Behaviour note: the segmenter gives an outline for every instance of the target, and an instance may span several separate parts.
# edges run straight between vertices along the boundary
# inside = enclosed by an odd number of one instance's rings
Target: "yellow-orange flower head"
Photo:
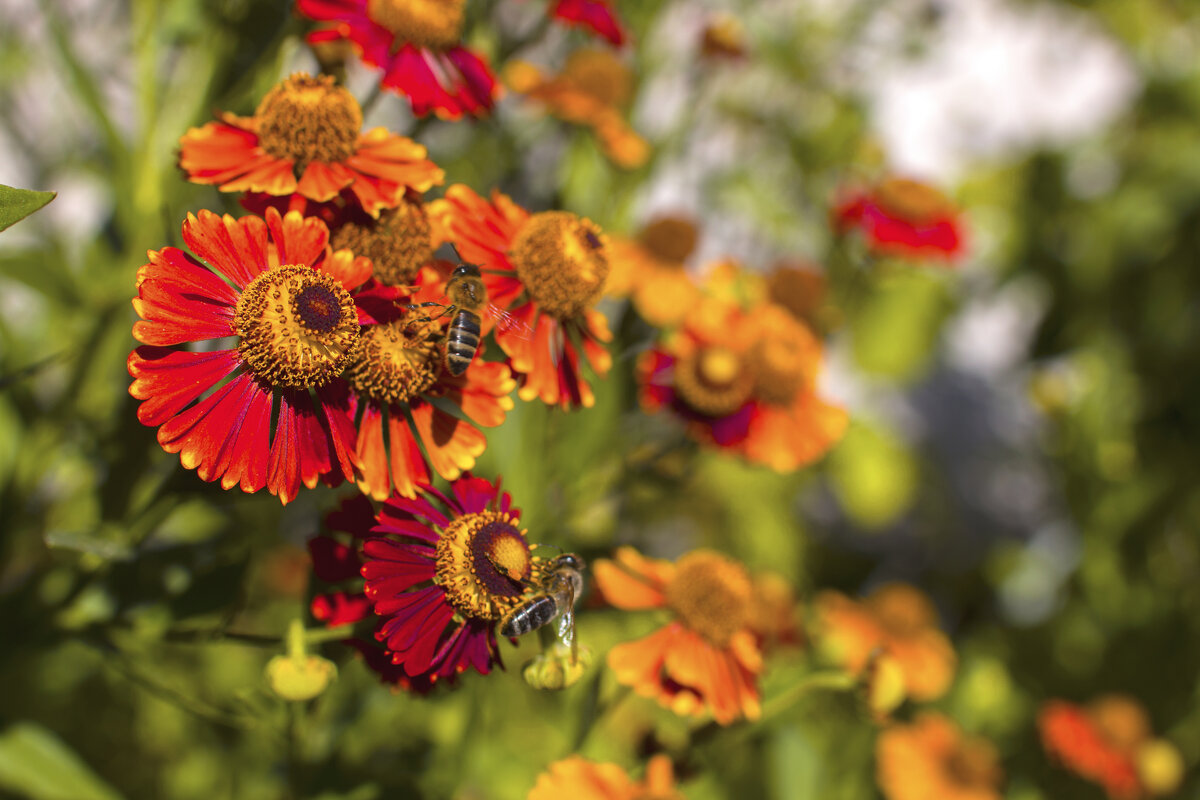
[[[666,604],[676,612],[686,625],[715,645],[722,647],[728,644],[733,635],[744,628],[749,623],[753,605],[753,594],[751,581],[744,567],[714,551],[698,550],[685,555],[677,562],[674,576],[665,587]]]
[[[439,347],[442,332],[434,323],[401,320],[386,324],[364,326],[362,344],[357,356],[349,366],[346,376],[354,390],[361,395],[390,404],[397,404],[412,400],[433,386],[442,371]]]
[[[520,228],[513,241],[510,257],[515,270],[530,296],[546,314],[559,319],[572,319],[596,302],[603,289],[609,270],[605,237],[599,228],[589,220],[566,211],[547,211],[532,215]]]
[[[395,34],[398,39],[421,48],[447,49],[460,41],[464,20],[465,0],[367,0],[367,16],[373,21]]]

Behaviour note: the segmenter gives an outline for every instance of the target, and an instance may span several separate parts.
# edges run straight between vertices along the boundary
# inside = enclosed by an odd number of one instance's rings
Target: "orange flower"
[[[796,470],[820,458],[841,438],[847,423],[846,411],[823,400],[816,393],[816,378],[821,359],[821,345],[809,329],[781,308],[765,302],[748,314],[730,302],[707,298],[690,307],[682,328],[640,357],[638,368],[642,405],[648,412],[668,408],[684,420],[689,434],[698,441],[734,452],[782,473]]]
[[[919,716],[913,724],[892,726],[878,736],[876,748],[878,784],[888,800],[998,800],[1001,796],[998,787],[1002,777],[995,748],[985,740],[964,737],[959,729],[950,719],[938,714],[927,713]]]
[[[682,795],[675,790],[672,764],[669,757],[659,754],[649,760],[644,780],[634,782],[625,770],[616,764],[592,762],[579,756],[573,756],[553,763],[540,775],[527,800],[558,800],[565,797],[582,800],[682,800]]]
[[[410,309],[392,321],[363,327],[363,342],[359,357],[347,368],[347,377],[360,409],[356,452],[361,463],[360,489],[380,501],[390,496],[394,485],[396,493],[412,498],[419,487],[430,483],[428,465],[446,480],[454,480],[473,466],[486,447],[486,437],[474,424],[491,427],[501,424],[514,405],[509,395],[516,384],[504,363],[486,362],[477,355],[462,375],[454,376],[444,367],[443,344],[448,317],[438,321],[422,321],[426,315],[422,309]],[[407,302],[413,304],[444,299],[444,281],[432,267],[421,270],[417,291]],[[438,399],[460,410],[462,417],[454,415],[434,403]]]
[[[964,250],[963,233],[957,208],[937,189],[921,182],[901,177],[890,177],[869,188],[850,191],[834,208],[835,226],[840,230],[859,228],[865,236],[868,246],[874,253],[905,258],[928,258],[951,260],[961,256]]]
[[[956,655],[949,640],[936,626],[936,612],[926,596],[914,587],[904,584],[894,583],[878,587],[861,604],[835,591],[822,592],[817,598],[815,609],[819,630],[818,645],[828,656],[854,674],[863,674],[876,650],[881,650],[892,658],[903,671],[908,695],[918,701],[932,700],[944,694],[952,682],[957,663]]]
[[[1133,698],[1114,694],[1098,697],[1084,708],[1058,699],[1047,702],[1039,713],[1038,725],[1045,750],[1068,769],[1083,778],[1102,786],[1111,800],[1135,800],[1153,795],[1169,794],[1176,789],[1182,774],[1181,760],[1173,745],[1163,740],[1152,738],[1150,723],[1142,706]]]
[[[827,285],[823,273],[814,265],[803,263],[780,263],[766,277],[767,294],[770,301],[785,308],[797,318],[815,330],[827,330],[830,309],[826,306]]]
[[[640,167],[649,159],[649,144],[625,123],[624,112],[632,93],[633,73],[612,52],[605,50],[582,49],[572,52],[562,72],[556,76],[547,76],[537,66],[521,61],[510,62],[505,71],[505,79],[510,88],[545,106],[553,115],[571,124],[591,127],[598,139],[605,155],[617,166],[629,169]]]
[[[752,582],[742,565],[716,552],[702,549],[686,554],[675,563],[644,557],[629,547],[618,548],[614,560],[599,560],[595,567],[595,584],[607,603],[624,610],[667,608],[675,614],[672,622],[643,639],[621,644],[609,651],[608,663],[619,681],[680,715],[700,715],[708,711],[719,724],[727,725],[742,717],[756,719],[761,714],[756,680],[762,669],[762,658],[751,623],[754,606]]]
[[[435,242],[453,241],[462,258],[481,267],[489,301],[508,312],[515,325],[497,327],[495,338],[517,374],[519,396],[526,401],[537,399],[566,408],[594,405],[594,393],[581,375],[578,348],[582,349],[595,374],[605,376],[612,363],[604,344],[612,339],[604,316],[592,307],[601,294],[609,269],[607,238],[593,222],[565,211],[527,212],[497,190],[489,203],[466,186],[456,184],[448,188],[445,197],[428,205]]]
[[[263,193],[276,196],[298,195],[316,202],[332,201],[341,194],[375,217],[381,209],[397,205],[408,189],[422,193],[443,180],[443,171],[426,158],[425,147],[380,127],[361,134],[362,112],[353,96],[327,76],[312,77],[298,72],[267,93],[251,118],[222,113],[219,121],[191,129],[181,138],[179,164],[192,182],[215,185],[222,191]]]
[[[697,230],[692,221],[684,217],[664,216],[653,220],[641,230],[636,240],[614,239],[612,243],[612,267],[606,292],[619,296],[630,295],[634,306],[643,319],[657,327],[677,326],[698,297],[700,290],[686,272],[684,262],[695,249]]]

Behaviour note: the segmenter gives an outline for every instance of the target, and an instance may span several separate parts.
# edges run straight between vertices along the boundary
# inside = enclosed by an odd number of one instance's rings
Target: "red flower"
[[[626,35],[610,4],[604,0],[556,0],[551,10],[552,17],[571,25],[577,25],[588,29],[595,34],[603,38],[613,45],[619,47],[625,42]]]
[[[298,0],[298,11],[309,19],[335,23],[333,27],[319,30],[310,35],[309,41],[328,41],[332,38],[345,38],[355,45],[365,63],[383,71],[382,86],[409,97],[415,115],[424,116],[432,112],[443,118],[456,119],[464,115],[485,115],[492,108],[497,92],[496,82],[484,60],[460,44],[464,17],[465,0]]]
[[[188,218],[182,229],[183,240],[198,259],[172,246],[152,253],[137,275],[138,297],[132,301],[140,319],[132,333],[143,345],[129,355],[130,394],[141,401],[137,416],[145,425],[158,426],[158,442],[207,482],[219,479],[226,490],[238,484],[247,493],[266,487],[286,503],[296,496],[301,483],[312,488],[320,478],[331,485],[353,479],[356,460],[348,384],[337,377],[359,347],[360,311],[350,293],[369,277],[369,264],[343,251],[332,255],[327,245],[328,231],[322,222],[293,213],[282,216],[271,208],[265,217],[222,218],[206,210]],[[183,346],[237,336],[235,348],[199,350]]]
[[[494,627],[502,615],[520,603],[527,584],[540,581],[544,562],[532,555],[509,495],[485,479],[465,476],[453,482],[449,495],[427,487],[417,499],[389,498],[374,519],[367,519],[361,499],[347,503],[329,521],[330,527],[351,533],[354,540],[351,546],[332,539],[310,545],[318,575],[335,580],[346,578],[349,566],[359,564],[365,583],[362,592],[341,592],[319,596],[313,603],[314,616],[332,624],[354,622],[367,616],[363,598],[380,620],[372,643],[361,640],[350,641],[385,680],[424,692],[442,680],[450,682],[470,667],[485,675],[501,661]]]
[[[964,248],[962,227],[957,209],[935,188],[910,179],[894,177],[883,181],[868,189],[853,192],[838,204],[834,212],[836,227],[841,231],[856,227],[862,231],[873,253],[904,258],[928,258],[950,260],[962,255]]]
[[[1100,697],[1088,709],[1060,700],[1048,701],[1038,714],[1038,726],[1045,750],[1073,773],[1102,786],[1111,800],[1132,800],[1145,796],[1137,768],[1136,755],[1139,746],[1149,738],[1149,723],[1139,705],[1129,699],[1117,696]]]
[[[321,203],[333,200],[343,193],[373,217],[382,209],[397,205],[409,188],[420,193],[443,181],[443,171],[425,157],[425,148],[409,139],[391,133],[381,127],[360,134],[363,114],[353,96],[327,76],[314,78],[298,73],[268,92],[251,118],[222,113],[221,121],[190,129],[180,140],[179,164],[192,182],[219,186],[220,191],[261,193],[286,197],[294,194]],[[288,210],[305,210],[301,198],[293,198]]]
[[[538,399],[565,408],[594,405],[594,394],[580,372],[578,347],[582,348],[593,370],[602,377],[611,366],[611,357],[602,344],[612,339],[604,316],[592,307],[601,294],[609,270],[606,238],[593,223],[563,210],[531,214],[497,191],[489,203],[466,186],[452,185],[444,198],[428,205],[437,240],[454,241],[462,258],[481,267],[489,301],[510,312],[517,325],[496,330],[496,340],[518,375],[518,393],[522,400]]]

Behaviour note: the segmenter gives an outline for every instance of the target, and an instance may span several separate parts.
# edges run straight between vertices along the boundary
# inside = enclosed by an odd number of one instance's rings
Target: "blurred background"
[[[535,540],[597,557],[626,542],[661,558],[709,545],[793,582],[802,613],[821,589],[857,596],[891,580],[913,583],[931,598],[959,656],[954,688],[933,706],[997,747],[1013,800],[1106,796],[1046,757],[1034,721],[1045,700],[1129,694],[1182,757],[1178,797],[1200,797],[1200,461],[1200,61],[1200,7],[1166,0],[643,1],[615,3],[632,41],[620,52],[635,78],[627,119],[653,148],[649,163],[630,171],[610,164],[591,135],[541,114],[510,91],[487,122],[415,120],[399,97],[383,95],[366,120],[418,139],[449,177],[484,193],[498,186],[530,209],[566,208],[626,236],[660,213],[691,216],[700,232],[689,270],[731,257],[753,272],[796,260],[824,267],[845,252],[829,221],[840,188],[889,172],[936,184],[963,210],[969,251],[956,268],[881,264],[864,287],[830,287],[839,316],[828,332],[823,390],[851,414],[847,435],[820,464],[785,476],[701,449],[646,456],[622,432],[668,440],[664,419],[638,411],[633,366],[652,333],[617,299],[601,305],[619,336],[594,409],[566,414],[521,402],[489,440],[476,474],[502,476]],[[698,737],[685,721],[635,698],[598,717],[594,706],[610,687],[602,675],[561,694],[535,693],[515,670],[533,646],[503,647],[510,669],[422,699],[393,692],[336,643],[320,651],[340,665],[339,679],[315,701],[289,704],[270,693],[262,673],[292,619],[309,619],[310,571],[305,545],[345,490],[306,491],[290,505],[205,484],[159,447],[128,394],[134,276],[148,249],[176,246],[188,211],[241,212],[234,197],[186,182],[175,164],[179,136],[220,109],[249,114],[265,91],[293,70],[318,68],[302,37],[311,26],[283,0],[0,0],[0,184],[58,192],[48,206],[0,235],[0,685],[0,796],[44,798],[324,797],[524,797],[545,765],[572,752],[631,765],[651,742],[672,752],[686,797],[875,798],[874,727],[850,697],[818,695],[756,725]],[[483,53],[552,65],[588,39],[577,29],[538,29],[542,0],[471,2],[466,40]],[[600,608],[580,612],[580,638],[599,654],[654,625]],[[745,54],[727,62],[700,54],[704,27],[724,14],[741,23]],[[762,684],[767,702],[812,668],[808,651],[782,656]],[[351,62],[346,83],[360,100],[371,94],[377,75]]]

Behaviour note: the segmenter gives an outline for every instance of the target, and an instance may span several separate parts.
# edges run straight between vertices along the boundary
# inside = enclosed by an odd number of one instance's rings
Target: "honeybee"
[[[428,301],[407,307],[411,308],[430,307],[442,307],[442,312],[435,317],[423,320],[438,319],[448,314],[453,314],[445,336],[445,368],[454,376],[461,376],[465,372],[475,357],[481,339],[482,315],[486,313],[495,318],[502,330],[517,329],[527,338],[526,326],[501,309],[488,303],[486,289],[478,264],[460,263],[452,272],[444,290],[450,304]]]
[[[560,642],[571,647],[573,660],[577,659],[578,649],[575,637],[574,616],[573,609],[576,600],[582,592],[583,586],[582,570],[587,566],[581,557],[573,553],[564,553],[550,560],[549,566],[532,596],[510,611],[499,621],[500,634],[507,637],[517,637],[538,629],[559,617],[557,634]]]

